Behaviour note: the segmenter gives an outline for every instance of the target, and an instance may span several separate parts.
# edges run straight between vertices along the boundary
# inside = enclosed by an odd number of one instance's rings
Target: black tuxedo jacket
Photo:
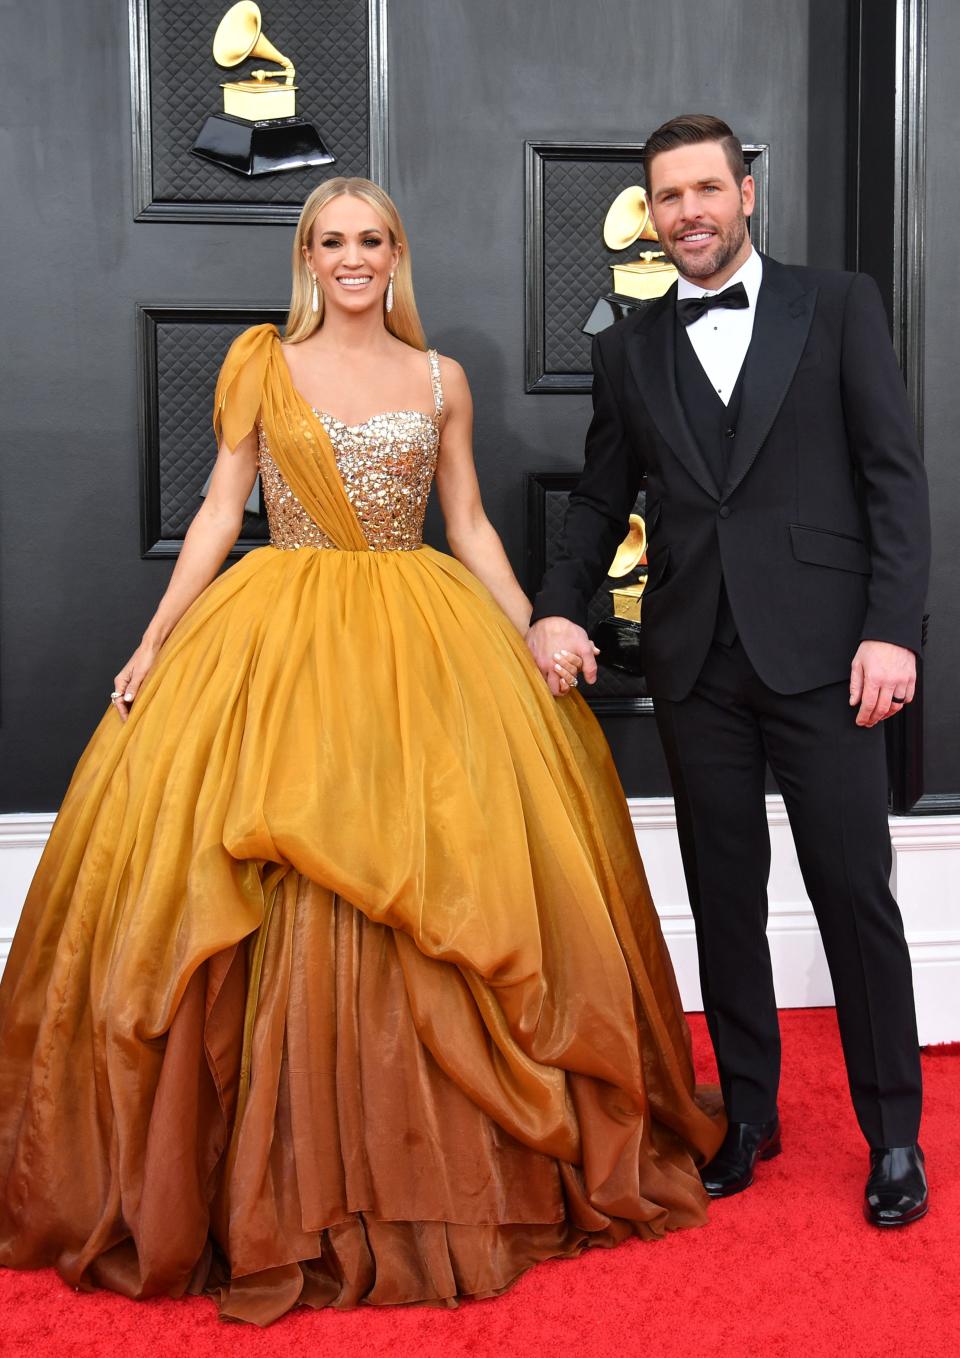
[[[919,651],[929,564],[929,514],[924,470],[879,291],[869,276],[785,266],[765,256],[751,344],[746,358],[737,433],[725,485],[718,486],[694,437],[678,398],[675,374],[676,287],[638,314],[599,333],[593,345],[593,418],[587,435],[585,468],[569,503],[561,552],[536,597],[533,619],[558,614],[586,626],[587,605],[607,572],[645,473],[647,478],[648,582],[642,605],[643,652],[649,692],[675,701],[684,698],[696,681],[714,635],[720,584],[724,580],[740,639],[759,677],[777,693],[796,693],[845,679],[861,639],[887,641]]]

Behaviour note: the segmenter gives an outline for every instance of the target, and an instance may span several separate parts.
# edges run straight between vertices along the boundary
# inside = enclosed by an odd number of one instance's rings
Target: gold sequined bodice
[[[428,353],[435,405],[432,416],[417,410],[386,412],[357,425],[346,425],[325,412],[315,411],[330,437],[342,481],[372,551],[409,551],[421,546],[423,522],[438,455],[440,418],[443,404],[438,355],[431,349]],[[309,516],[286,483],[271,454],[262,424],[259,428],[259,468],[272,545],[285,551],[308,547],[332,549],[336,546]]]

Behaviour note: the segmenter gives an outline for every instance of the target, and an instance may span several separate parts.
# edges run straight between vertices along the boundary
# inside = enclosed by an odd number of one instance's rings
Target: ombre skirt
[[[55,1268],[75,1287],[108,1287],[132,1297],[214,1291],[224,1315],[266,1324],[293,1306],[441,1302],[498,1294],[534,1261],[704,1222],[706,1201],[695,1166],[714,1152],[725,1129],[713,1097],[695,1091],[687,1027],[610,752],[580,696],[554,701],[521,640],[481,585],[454,560],[428,549],[384,553],[261,549],[249,554],[203,593],[169,638],[124,724],[108,710],[80,761],[31,889],[0,989],[0,1265]]]

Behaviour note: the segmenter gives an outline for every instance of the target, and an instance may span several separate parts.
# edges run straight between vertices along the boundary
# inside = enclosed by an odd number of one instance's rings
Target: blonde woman
[[[229,350],[218,384],[214,417],[221,444],[211,489],[141,644],[115,677],[111,705],[78,766],[29,896],[0,991],[0,1264],[55,1267],[74,1286],[105,1286],[135,1297],[216,1290],[223,1314],[265,1324],[295,1305],[431,1302],[497,1294],[536,1260],[703,1222],[706,1204],[696,1167],[717,1148],[724,1126],[695,1100],[687,1030],[609,751],[575,688],[576,661],[560,654],[548,688],[523,643],[530,608],[482,507],[472,460],[470,389],[459,365],[424,348],[404,231],[392,201],[368,180],[333,179],[310,195],[297,229],[286,340],[270,325],[246,331]],[[217,578],[259,469],[272,540]],[[453,558],[421,545],[421,521],[435,477]]]

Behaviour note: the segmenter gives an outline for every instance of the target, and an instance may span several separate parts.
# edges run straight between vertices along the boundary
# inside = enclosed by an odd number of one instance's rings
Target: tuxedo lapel
[[[713,474],[695,439],[678,397],[675,363],[676,284],[665,295],[647,308],[627,344],[627,358],[647,410],[672,452],[701,487],[714,499],[720,499],[720,492]]]
[[[735,445],[730,461],[724,498],[730,495],[740,483],[755,459],[783,402],[803,352],[815,308],[817,288],[804,286],[788,268],[764,256],[763,261],[763,279],[758,297],[752,338],[745,363],[741,405]]]

